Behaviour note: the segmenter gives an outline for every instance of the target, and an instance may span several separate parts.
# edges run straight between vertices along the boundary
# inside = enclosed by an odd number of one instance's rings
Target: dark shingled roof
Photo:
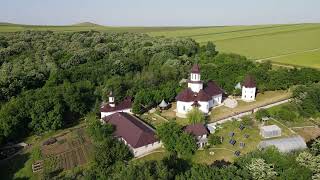
[[[244,81],[243,86],[248,88],[252,88],[256,87],[256,83],[254,78],[252,76],[248,75],[247,75]]]
[[[126,109],[128,109],[132,107],[132,98],[130,97],[126,97],[123,101],[118,104],[115,105],[115,107],[112,107],[108,104],[103,104],[100,109],[100,112],[107,112],[120,111]]]
[[[176,96],[176,100],[179,101],[187,102],[200,101],[208,101],[212,99],[212,95],[213,96],[225,93],[224,92],[214,81],[209,81],[207,85],[207,87],[205,87],[203,91],[202,89],[198,92],[200,93],[196,93],[191,90],[191,88],[187,88],[185,89]]]
[[[192,134],[196,136],[201,136],[207,134],[209,134],[209,132],[204,124],[200,123],[196,123],[196,124],[189,125],[185,127],[184,126],[184,131],[188,133]]]
[[[176,96],[176,100],[181,101],[187,102],[191,102],[194,101],[195,97],[193,96],[195,96],[193,92],[190,88],[187,88],[185,89]]]
[[[127,113],[121,112],[119,112],[103,118],[106,123],[110,123],[116,127],[114,134],[116,137],[120,137],[124,139],[130,146],[134,148],[138,148],[158,141],[155,136],[155,133],[153,129],[147,125],[137,118]]]
[[[195,73],[200,74],[200,68],[198,64],[194,64],[191,70],[191,73]]]
[[[212,97],[208,95],[205,91],[201,89],[197,95],[196,100],[199,101],[208,101],[212,99]]]
[[[216,83],[217,82],[211,81],[210,80],[207,84],[207,85],[204,89],[204,90],[208,95],[213,96],[221,94],[225,93],[224,92]]]

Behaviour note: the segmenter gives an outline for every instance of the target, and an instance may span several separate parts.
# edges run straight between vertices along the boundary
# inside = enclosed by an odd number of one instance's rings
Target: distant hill
[[[10,23],[6,22],[0,22],[0,26],[6,26],[4,25],[9,26],[10,25],[11,26],[15,26],[19,24]]]
[[[83,22],[81,23],[74,24],[71,26],[84,26],[88,27],[99,26],[103,26],[101,25],[89,22]]]

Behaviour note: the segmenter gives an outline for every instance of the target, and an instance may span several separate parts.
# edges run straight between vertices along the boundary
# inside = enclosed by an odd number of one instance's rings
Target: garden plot
[[[41,150],[42,156],[46,162],[44,166],[51,166],[49,167],[45,167],[53,170],[58,169],[68,170],[81,165],[85,164],[90,158],[90,154],[93,150],[93,146],[89,138],[85,133],[85,130],[81,128],[82,129],[76,129],[71,132],[55,138],[58,140],[54,144],[42,146]]]

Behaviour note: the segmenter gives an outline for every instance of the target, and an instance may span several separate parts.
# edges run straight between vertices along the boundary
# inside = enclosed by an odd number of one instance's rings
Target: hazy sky
[[[89,0],[0,0],[0,22],[8,22],[28,24],[44,24],[61,25],[72,24],[80,22],[88,21],[104,25],[125,26],[190,26],[215,25],[263,24],[291,23],[306,22],[320,22],[320,0]]]

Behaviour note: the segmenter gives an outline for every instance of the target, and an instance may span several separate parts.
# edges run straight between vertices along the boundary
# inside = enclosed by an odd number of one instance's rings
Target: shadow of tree
[[[28,179],[27,177],[19,178],[14,178],[14,174],[24,167],[27,160],[29,159],[30,155],[29,153],[25,154],[19,154],[7,160],[1,161],[0,164],[0,179],[2,180],[13,179],[17,179],[21,180],[24,179]],[[31,169],[30,170],[31,172]]]

